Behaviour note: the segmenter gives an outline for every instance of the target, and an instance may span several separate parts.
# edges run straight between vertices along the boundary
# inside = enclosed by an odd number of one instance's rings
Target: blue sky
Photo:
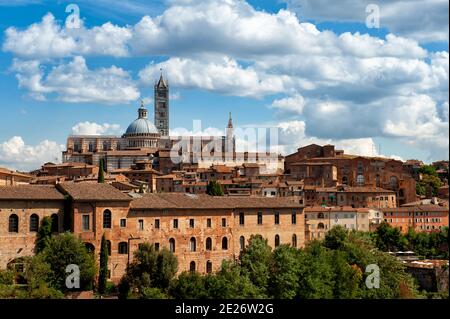
[[[135,117],[140,98],[144,98],[152,112],[153,84],[162,66],[171,86],[171,129],[180,128],[192,129],[192,120],[202,119],[202,128],[224,129],[230,111],[238,127],[269,125],[279,127],[281,152],[288,153],[307,143],[333,143],[351,153],[390,156],[403,159],[417,158],[428,162],[448,157],[448,9],[447,1],[412,0],[407,8],[404,1],[380,1],[380,28],[366,28],[365,4],[355,8],[353,1],[343,0],[338,7],[324,0],[256,1],[221,0],[119,1],[0,1],[0,85],[0,165],[20,169],[31,169],[58,157],[69,133],[121,134]],[[71,3],[79,5],[82,29],[66,30],[66,6]]]

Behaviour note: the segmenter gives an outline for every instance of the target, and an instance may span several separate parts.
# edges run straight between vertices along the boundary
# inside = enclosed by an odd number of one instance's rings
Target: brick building
[[[70,182],[50,186],[33,185],[4,187],[0,187],[0,267],[5,268],[7,264],[22,256],[32,255],[35,244],[36,234],[43,216],[51,216],[55,223],[55,233],[68,229],[85,242],[87,247],[99,258],[101,236],[105,234],[110,255],[109,262],[110,278],[116,282],[120,279],[139,244],[148,241],[157,247],[166,247],[173,251],[178,259],[180,272],[194,269],[203,273],[218,270],[223,259],[233,259],[238,257],[241,250],[247,243],[252,234],[259,234],[268,239],[270,246],[275,247],[281,244],[290,244],[297,247],[304,246],[304,220],[302,212],[298,204],[288,199],[277,198],[224,197],[170,193],[164,194],[149,194],[133,198],[108,184],[88,183],[76,183]]]
[[[402,161],[386,158],[361,156],[344,154],[344,151],[335,149],[333,145],[320,146],[315,144],[312,144],[307,146],[299,148],[296,152],[285,157],[285,173],[289,175],[288,178],[296,180],[304,180],[306,185],[325,187],[334,187],[340,185],[377,187],[395,191],[397,196],[397,206],[408,202],[412,202],[416,200],[416,184],[414,179],[409,173],[404,170]]]
[[[11,186],[25,184],[29,184],[32,179],[31,175],[10,170],[6,168],[0,167],[0,186]]]

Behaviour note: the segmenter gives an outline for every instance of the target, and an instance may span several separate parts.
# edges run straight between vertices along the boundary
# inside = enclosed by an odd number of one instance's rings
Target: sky
[[[231,111],[235,128],[276,127],[278,134],[278,151],[286,155],[307,144],[334,144],[348,153],[372,156],[385,156],[400,159],[420,159],[427,163],[448,158],[449,103],[448,0],[343,0],[339,1],[315,0],[167,0],[155,1],[133,0],[60,1],[30,0],[0,0],[0,166],[22,170],[37,169],[46,161],[59,162],[68,134],[121,135],[136,117],[141,98],[153,113],[153,86],[162,71],[170,86],[170,126],[172,134],[193,133],[193,120],[201,120],[201,131],[206,134],[223,134]]]

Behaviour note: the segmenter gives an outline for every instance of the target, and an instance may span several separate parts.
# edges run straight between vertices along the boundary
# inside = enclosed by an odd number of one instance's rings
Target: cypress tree
[[[100,265],[98,283],[98,292],[102,294],[105,293],[108,269],[108,249],[104,233],[101,240],[100,261]]]
[[[42,219],[41,224],[41,225],[37,234],[37,236],[35,248],[35,253],[37,254],[43,251],[44,249],[47,245],[48,241],[51,237],[52,233],[52,221],[50,217],[47,216]]]
[[[104,183],[105,179],[104,178],[104,166],[103,161],[104,163],[103,159],[101,159],[99,165],[98,179],[98,183]]]

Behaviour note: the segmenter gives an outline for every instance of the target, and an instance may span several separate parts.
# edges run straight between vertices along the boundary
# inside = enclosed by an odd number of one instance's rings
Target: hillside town
[[[389,158],[349,154],[333,145],[302,145],[293,154],[254,154],[237,152],[231,115],[228,120],[226,136],[168,136],[168,84],[162,75],[155,85],[155,124],[148,120],[147,108],[141,103],[137,117],[122,136],[69,136],[62,163],[43,163],[40,168],[30,172],[20,172],[0,167],[0,268],[4,269],[20,263],[24,257],[33,255],[38,232],[43,218],[50,217],[53,233],[70,232],[82,240],[87,248],[99,258],[103,238],[106,242],[108,253],[108,280],[117,284],[125,274],[134,254],[143,243],[151,243],[157,251],[165,247],[176,256],[178,261],[178,272],[214,273],[220,270],[223,260],[236,260],[254,235],[261,235],[272,249],[284,244],[300,249],[315,240],[323,240],[328,232],[336,226],[352,231],[373,232],[384,223],[390,225],[404,235],[411,231],[428,233],[439,232],[448,226],[448,160],[427,165],[417,160],[402,161]],[[213,141],[215,146],[196,162],[195,143],[207,147]],[[187,149],[172,151],[181,140],[188,140]],[[409,262],[408,267],[423,266]]]

